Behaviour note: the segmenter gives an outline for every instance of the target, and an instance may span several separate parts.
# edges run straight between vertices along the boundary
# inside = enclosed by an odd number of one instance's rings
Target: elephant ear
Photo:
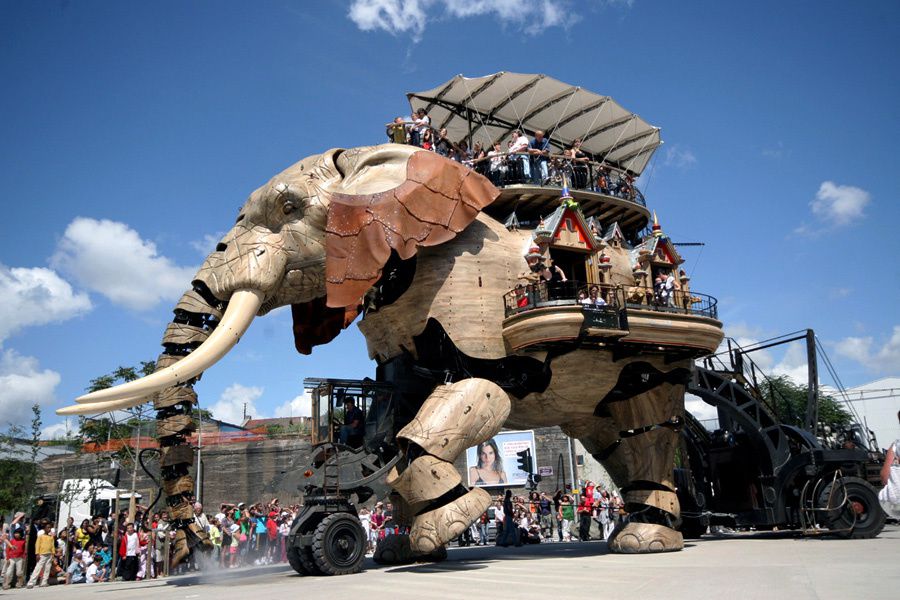
[[[327,306],[333,308],[356,307],[369,288],[377,282],[393,249],[402,260],[412,257],[420,246],[434,246],[450,240],[474,221],[481,210],[497,198],[499,191],[484,177],[462,165],[431,152],[407,146],[390,144],[382,146],[345,151],[334,162],[343,175],[341,180],[323,190],[329,199],[326,230],[326,278]]]

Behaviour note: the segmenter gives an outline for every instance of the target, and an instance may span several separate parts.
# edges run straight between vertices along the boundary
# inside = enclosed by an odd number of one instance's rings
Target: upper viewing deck
[[[515,213],[520,225],[537,224],[557,203],[564,187],[568,187],[569,195],[578,202],[585,217],[594,217],[603,224],[617,222],[624,231],[639,231],[647,227],[651,216],[642,193],[636,186],[633,177],[608,165],[585,159],[577,159],[561,155],[548,156],[545,177],[541,169],[541,164],[526,153],[501,153],[472,161],[473,168],[490,179],[501,191],[501,196],[484,211],[502,221]],[[529,163],[530,172],[525,171],[525,160]]]
[[[552,200],[559,198],[562,187],[567,187],[587,218],[594,217],[604,227],[616,222],[629,238],[648,226],[650,215],[643,197],[635,184],[661,142],[659,129],[621,106],[613,99],[544,75],[503,72],[472,79],[459,75],[430,90],[407,93],[413,114],[388,124],[387,135],[392,141],[417,145],[463,163],[490,178],[503,193],[485,212],[504,223],[511,218],[524,226],[535,224],[553,210]]]

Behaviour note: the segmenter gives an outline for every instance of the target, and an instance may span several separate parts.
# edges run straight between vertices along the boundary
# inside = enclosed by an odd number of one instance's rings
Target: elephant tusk
[[[107,402],[114,400],[133,400],[139,397],[144,398],[155,392],[184,382],[195,377],[214,364],[227,354],[249,327],[264,300],[264,294],[258,290],[246,289],[234,292],[221,321],[212,332],[207,340],[177,363],[137,380],[113,387],[90,393],[76,398],[76,402],[81,403]]]
[[[116,400],[73,405],[62,408],[55,411],[57,415],[64,416],[96,414],[129,408],[139,405],[150,400],[148,396],[140,396],[138,397],[130,397]]]

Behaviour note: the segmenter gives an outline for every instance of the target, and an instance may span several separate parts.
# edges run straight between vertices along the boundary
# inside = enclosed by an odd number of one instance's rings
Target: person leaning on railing
[[[389,142],[400,144],[408,144],[408,138],[406,126],[402,117],[398,116],[393,122],[386,125],[386,132]]]
[[[575,139],[571,147],[564,151],[563,155],[567,158],[572,168],[573,174],[573,187],[579,189],[587,189],[589,180],[588,156],[581,148],[582,141],[579,139]]]
[[[514,181],[524,182],[531,178],[530,156],[527,154],[530,142],[521,130],[515,130],[512,135],[511,144],[508,149],[510,167],[513,169],[512,174]]]
[[[550,149],[549,139],[545,138],[543,130],[536,130],[534,134],[534,138],[528,145],[528,151],[531,160],[532,182],[536,185],[542,185],[549,179],[548,160]]]

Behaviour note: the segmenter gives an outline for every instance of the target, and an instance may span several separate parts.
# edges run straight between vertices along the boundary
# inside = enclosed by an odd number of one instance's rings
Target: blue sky
[[[431,88],[459,73],[476,77],[501,70],[547,74],[606,95],[661,128],[664,143],[640,182],[666,231],[677,241],[705,241],[704,250],[685,249],[694,289],[717,296],[728,333],[747,341],[807,327],[815,328],[848,386],[900,372],[900,330],[896,230],[900,216],[895,142],[900,138],[900,4],[827,2],[688,3],[594,0],[336,0],[329,2],[65,2],[15,1],[0,3],[0,191],[7,225],[0,240],[0,413],[3,421],[23,421],[35,400],[45,406],[45,424],[61,421],[50,413],[82,392],[90,378],[155,356],[174,301],[249,193],[288,164],[325,149],[383,142],[383,122],[408,111],[404,92]],[[239,417],[244,402],[259,416],[302,412],[301,379],[307,376],[361,377],[375,373],[355,326],[308,358],[294,353],[287,310],[256,321],[238,347],[197,384],[201,402],[224,418]],[[798,350],[763,357],[778,372],[801,373],[804,360]]]

